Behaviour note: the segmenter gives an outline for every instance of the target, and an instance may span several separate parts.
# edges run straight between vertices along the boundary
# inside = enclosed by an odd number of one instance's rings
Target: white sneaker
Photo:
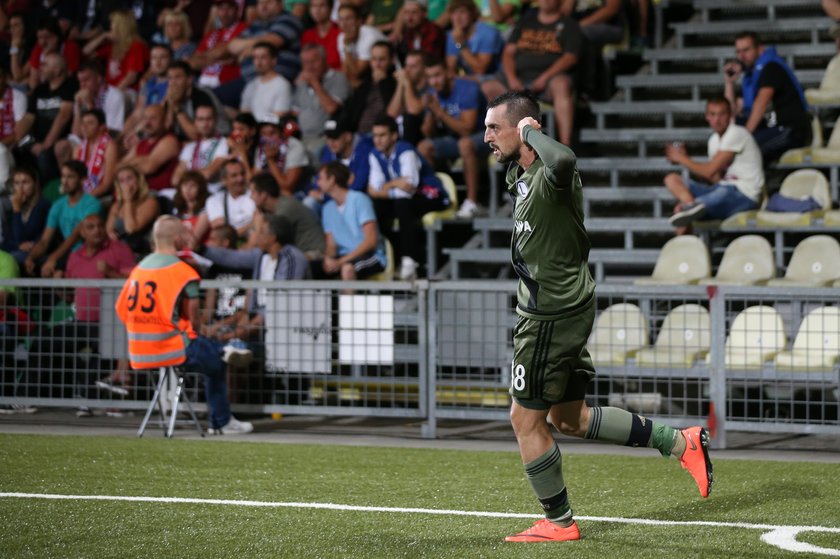
[[[232,339],[224,346],[222,360],[226,363],[236,367],[243,367],[249,365],[253,358],[253,352],[249,349],[244,341],[237,339]]]
[[[245,421],[239,421],[232,414],[229,421],[225,426],[216,429],[212,428],[208,428],[207,433],[213,435],[233,435],[249,433],[253,431],[253,427],[252,423]]]
[[[417,273],[418,263],[410,257],[404,256],[401,261],[400,272],[399,276],[401,280],[413,280],[417,278]]]
[[[470,199],[465,199],[456,213],[456,217],[461,218],[470,219],[476,216],[482,209],[477,203]]]

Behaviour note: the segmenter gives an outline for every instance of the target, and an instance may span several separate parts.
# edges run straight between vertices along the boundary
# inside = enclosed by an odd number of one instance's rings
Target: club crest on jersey
[[[527,196],[529,191],[529,187],[527,183],[523,180],[516,181],[516,187],[519,194],[523,199]]]

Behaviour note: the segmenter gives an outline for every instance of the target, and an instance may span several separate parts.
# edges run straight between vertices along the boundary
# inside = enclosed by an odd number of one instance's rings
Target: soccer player
[[[516,435],[526,475],[547,516],[519,534],[507,537],[505,541],[518,542],[579,540],[581,534],[573,518],[562,473],[561,456],[547,419],[563,434],[625,445],[657,448],[663,456],[675,455],[696,480],[702,497],[707,497],[712,487],[712,466],[708,453],[709,435],[702,426],[679,430],[614,407],[588,407],[584,400],[586,386],[596,373],[585,345],[591,331],[595,314],[594,283],[587,264],[590,245],[583,225],[582,188],[573,151],[541,132],[539,105],[530,93],[510,90],[491,101],[485,118],[485,140],[500,163],[511,163],[506,176],[509,191],[515,200],[512,245],[512,264],[520,279],[517,292],[518,322],[514,330],[514,354],[510,392],[513,398],[511,421]]]

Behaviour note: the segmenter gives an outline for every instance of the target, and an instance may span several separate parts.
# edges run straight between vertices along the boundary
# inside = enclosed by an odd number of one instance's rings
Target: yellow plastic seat
[[[818,116],[813,116],[811,121],[812,131],[812,141],[810,146],[790,149],[783,153],[779,160],[780,164],[801,164],[811,158],[813,150],[822,148],[824,139],[823,130]]]
[[[383,271],[368,278],[369,281],[392,281],[394,278],[395,263],[394,262],[395,259],[394,254],[393,247],[389,240],[383,236],[384,245],[386,257],[386,265]]]
[[[701,279],[698,283],[702,285],[755,285],[764,283],[775,276],[775,265],[772,247],[766,239],[757,235],[743,235],[732,241],[726,249],[715,277]]]
[[[815,163],[835,163],[840,162],[840,116],[835,122],[834,128],[825,146],[817,146],[812,148],[811,153],[811,160]]]
[[[840,105],[840,54],[837,54],[829,61],[822,79],[819,88],[809,88],[805,90],[806,101],[813,106],[833,106]]]
[[[441,181],[449,197],[451,203],[449,207],[443,210],[425,213],[422,218],[422,224],[424,228],[432,227],[437,220],[454,219],[456,215],[459,206],[456,186],[453,180],[447,173],[437,172],[436,175]]]
[[[632,357],[638,349],[649,345],[648,323],[638,306],[626,303],[618,303],[610,306],[601,313],[596,320],[587,345],[588,350],[595,366],[620,365],[625,363],[628,357]]]
[[[635,285],[652,285],[665,284],[676,285],[695,284],[699,279],[711,277],[711,264],[708,251],[704,243],[699,237],[691,235],[682,235],[669,240],[662,248],[654,268],[653,274],[649,277],[635,279]]]
[[[832,210],[824,213],[823,220],[824,225],[829,226],[840,226],[840,210]]]
[[[766,227],[784,227],[807,226],[811,224],[815,218],[821,217],[823,212],[831,207],[831,199],[828,180],[820,171],[813,169],[800,169],[792,173],[785,178],[780,188],[780,194],[788,198],[797,199],[804,199],[811,196],[822,208],[812,212],[774,212],[763,209],[756,214],[756,225]]]
[[[785,348],[786,338],[782,317],[774,307],[764,305],[760,305],[747,308],[737,315],[731,326],[725,345],[725,368],[730,369],[740,370],[749,369],[758,369]]]
[[[652,347],[640,349],[636,354],[636,363],[641,366],[661,367],[690,368],[696,359],[703,358],[710,348],[710,319],[708,311],[702,306],[695,304],[684,304],[673,309],[665,318],[655,343]]]
[[[776,367],[780,369],[832,369],[840,359],[840,307],[822,307],[813,310],[804,318],[794,339],[792,349],[778,354],[775,359]]]
[[[771,279],[767,284],[771,286],[827,286],[832,284],[835,280],[840,279],[840,243],[835,239],[827,235],[814,235],[804,239],[796,246],[783,278]]]

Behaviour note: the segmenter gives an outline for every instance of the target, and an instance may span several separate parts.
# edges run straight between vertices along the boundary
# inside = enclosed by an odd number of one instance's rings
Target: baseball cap
[[[354,132],[344,120],[340,119],[338,120],[329,120],[324,123],[324,134],[329,138],[335,139],[345,132]]]

